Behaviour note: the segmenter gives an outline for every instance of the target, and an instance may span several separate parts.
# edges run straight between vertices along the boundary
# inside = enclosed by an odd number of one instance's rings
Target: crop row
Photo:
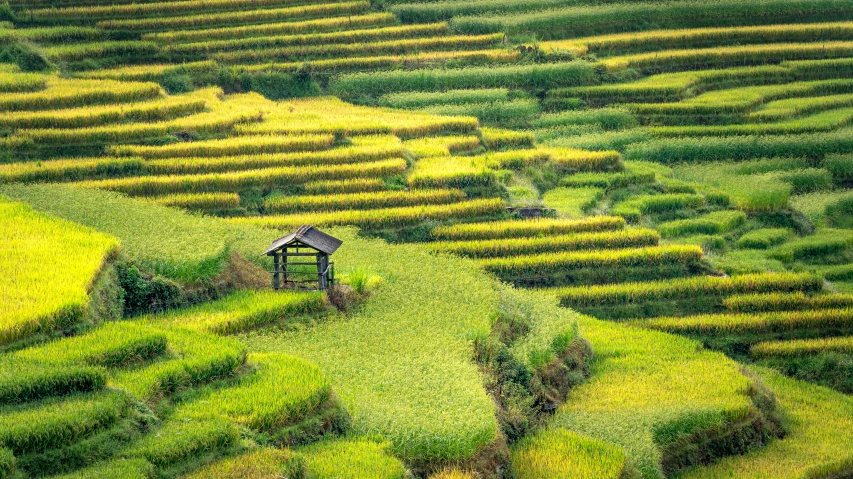
[[[352,1],[335,3],[306,5],[275,9],[263,9],[243,11],[188,15],[170,17],[105,20],[98,22],[97,26],[104,29],[138,31],[167,30],[176,30],[203,27],[211,27],[262,22],[271,22],[305,18],[319,17],[362,13],[370,7],[369,2],[363,1]]]
[[[608,70],[617,70],[627,68],[634,68],[649,72],[658,72],[695,69],[700,66],[715,67],[744,66],[779,62],[783,60],[800,60],[849,57],[853,51],[853,42],[845,41],[833,41],[835,42],[795,43],[720,47],[703,49],[673,50],[612,58],[602,61]]]
[[[240,207],[240,198],[237,193],[217,192],[212,193],[202,193],[176,194],[150,198],[155,202],[162,205],[195,210],[215,210],[235,208]]]
[[[50,79],[47,88],[39,91],[6,93],[0,94],[0,109],[7,111],[36,110],[44,110],[56,108],[67,108],[97,104],[148,100],[161,95],[161,87],[155,83],[131,83],[106,80],[76,80]]]
[[[297,184],[312,181],[391,176],[402,173],[407,167],[405,160],[399,159],[389,159],[371,163],[335,165],[322,168],[314,166],[277,167],[235,172],[188,175],[149,176],[91,181],[79,183],[86,186],[122,192],[134,196],[159,196],[171,193],[186,193],[219,191],[232,192],[251,187],[279,187],[286,184]]]
[[[481,48],[496,45],[504,39],[503,34],[437,36],[425,38],[400,39],[361,43],[350,42],[321,44],[317,45],[311,43],[300,46],[285,47],[281,48],[240,50],[227,51],[213,54],[213,58],[224,63],[242,63],[264,62],[280,58],[316,58],[345,56],[402,54],[412,51],[439,50],[444,49],[462,49]]]
[[[579,250],[604,249],[613,249],[650,246],[656,245],[660,237],[656,231],[648,229],[627,229],[623,230],[525,238],[510,238],[486,240],[433,242],[428,247],[432,251],[452,253],[473,258],[487,258],[551,252],[561,252]]]
[[[526,13],[460,16],[453,19],[452,26],[465,33],[503,31],[512,34],[527,32],[539,33],[543,38],[565,38],[630,31],[644,25],[672,28],[689,28],[768,24],[787,22],[803,22],[834,21],[853,12],[853,7],[841,0],[770,0],[746,3],[734,0],[724,0],[712,3],[692,0],[667,3],[626,2],[604,5],[570,6]]]
[[[343,29],[365,27],[380,27],[389,25],[394,23],[396,19],[391,13],[370,13],[362,15],[344,16],[294,22],[266,23],[254,25],[208,29],[179,30],[142,34],[142,40],[153,40],[159,43],[168,45],[180,42],[196,42],[210,40],[222,41],[228,39],[240,39],[259,36],[286,35],[313,33]]]
[[[288,228],[304,224],[327,225],[353,225],[365,228],[377,229],[408,226],[426,221],[440,221],[459,218],[466,219],[486,217],[501,214],[504,210],[504,202],[499,199],[479,199],[442,205],[430,205],[362,210],[348,210],[331,212],[309,213],[279,216],[236,218],[231,221],[238,223],[245,223],[274,228]]]
[[[669,301],[704,296],[723,296],[737,294],[781,293],[786,292],[817,292],[823,289],[823,281],[819,276],[808,274],[780,273],[753,274],[724,277],[705,276],[661,281],[601,285],[579,288],[562,288],[555,291],[565,306],[572,307],[631,304],[640,304],[653,301]]]
[[[846,354],[853,353],[853,337],[847,336],[845,337],[838,337],[811,339],[781,341],[763,342],[753,345],[750,349],[752,355],[759,358],[788,357],[799,357],[812,355],[820,353],[835,352]]]
[[[128,41],[110,41],[60,45],[48,47],[43,49],[45,55],[52,60],[70,62],[83,60],[94,57],[126,57],[138,59],[152,56],[159,52],[159,47],[154,42],[132,40]]]
[[[581,56],[589,53],[604,54],[608,55],[645,50],[703,48],[737,44],[750,44],[796,42],[807,42],[819,37],[823,41],[848,39],[853,31],[853,23],[845,21],[838,22],[785,24],[779,25],[758,25],[712,28],[698,28],[644,31],[629,34],[621,33],[601,36],[542,42],[537,45],[541,51],[558,53],[564,51],[570,54]]]
[[[283,153],[308,150],[319,150],[331,147],[334,141],[334,135],[281,135],[249,136],[191,142],[180,142],[162,146],[127,145],[112,147],[109,152],[118,156],[133,156],[151,159],[200,157],[215,157],[269,153]]]
[[[524,236],[557,235],[576,233],[614,231],[623,229],[626,223],[622,217],[596,216],[579,220],[560,219],[510,220],[481,223],[467,223],[444,226],[440,226],[432,230],[432,236],[437,239],[458,241],[467,240],[481,240],[519,237]]]
[[[709,69],[653,75],[633,82],[555,89],[548,92],[548,98],[553,100],[568,97],[581,97],[586,101],[595,104],[641,102],[669,102],[691,97],[704,92],[741,85],[765,85],[780,84],[800,81],[848,78],[853,64],[850,58],[835,59],[784,61],[777,65],[765,65],[750,67],[739,67],[720,69]]]
[[[391,191],[365,192],[341,194],[326,194],[311,196],[275,196],[267,198],[263,205],[267,213],[288,213],[318,211],[336,211],[348,209],[356,210],[395,207],[454,203],[466,198],[465,194],[458,190],[414,190],[412,191]]]
[[[669,318],[666,317],[635,321],[633,324],[663,331],[678,333],[740,333],[793,332],[798,330],[843,329],[850,329],[853,325],[853,309],[848,308],[800,311],[773,312],[753,314],[744,314],[728,313]]]
[[[481,260],[481,264],[487,270],[503,276],[512,275],[536,275],[554,273],[573,268],[597,268],[642,267],[662,265],[673,265],[694,266],[701,260],[703,255],[701,248],[687,245],[670,245],[616,250],[552,253],[506,258],[497,258]]]
[[[375,40],[388,40],[427,36],[442,35],[448,32],[447,24],[443,23],[434,24],[397,26],[337,31],[326,33],[312,33],[292,35],[254,37],[218,40],[210,40],[194,43],[180,43],[163,46],[165,52],[180,54],[205,54],[213,52],[230,51],[245,49],[259,49],[292,46],[315,46],[321,49],[320,45],[331,44],[351,43]]]
[[[446,136],[432,136],[412,139],[406,141],[403,145],[406,151],[411,153],[420,158],[438,157],[441,156],[447,157],[458,153],[470,151],[482,145],[479,137],[472,135],[448,135]]]
[[[47,86],[49,77],[45,75],[30,73],[0,73],[0,93],[21,92],[29,92],[42,89]]]
[[[424,69],[430,67],[442,66],[446,62],[455,60],[469,64],[481,64],[510,63],[518,60],[522,56],[517,50],[493,49],[482,50],[466,50],[434,51],[407,53],[399,55],[387,55],[306,60],[282,63],[270,62],[260,64],[240,65],[233,67],[241,70],[254,71],[273,71],[294,72],[310,66],[313,71],[328,72],[336,72],[369,71],[404,67],[408,69]]]
[[[183,0],[179,1],[147,2],[112,5],[75,6],[60,8],[45,8],[26,11],[27,18],[36,21],[66,21],[78,19],[90,21],[94,19],[98,20],[110,18],[138,18],[148,16],[173,16],[205,12],[213,12],[221,10],[236,10],[248,8],[278,7],[293,4],[304,3],[298,0]]]
[[[834,108],[847,107],[853,106],[853,94],[842,94],[778,100],[767,103],[757,110],[749,113],[745,116],[747,120],[763,122],[790,118],[795,116]]]
[[[0,113],[0,126],[11,129],[26,128],[77,128],[102,125],[113,122],[134,121],[158,121],[167,120],[177,117],[201,112],[206,107],[206,101],[201,98],[176,96],[131,103],[125,103],[117,105],[87,106],[57,110],[35,111],[12,111]]]
[[[0,179],[5,181],[38,182],[50,181],[55,182],[77,181],[86,179],[143,175],[154,175],[225,172],[284,166],[322,166],[369,162],[402,156],[402,149],[397,145],[378,146],[365,145],[336,148],[325,150],[288,153],[274,153],[216,157],[191,157],[145,160],[135,157],[106,157],[64,159],[36,162],[19,162],[0,165]]]
[[[748,86],[718,90],[701,94],[680,102],[668,103],[649,103],[630,104],[626,107],[637,114],[657,118],[651,115],[706,115],[732,113],[743,113],[766,102],[782,98],[801,97],[812,95],[822,95],[842,93],[850,93],[853,88],[853,82],[849,79],[828,79],[822,80],[784,83],[780,84]]]
[[[748,313],[790,310],[825,309],[833,309],[849,307],[853,306],[853,296],[846,294],[827,294],[809,295],[802,292],[783,293],[777,292],[773,293],[759,293],[744,295],[737,295],[724,298],[723,303],[728,310],[733,312]]]
[[[669,237],[682,236],[690,234],[717,234],[727,232],[744,224],[746,220],[746,214],[740,211],[721,211],[710,213],[697,218],[672,221],[658,224],[656,228],[660,231],[661,235],[665,237]]]
[[[568,62],[524,65],[477,67],[441,70],[358,73],[342,76],[333,80],[330,84],[331,93],[347,98],[365,95],[378,96],[394,92],[413,91],[429,92],[471,88],[500,88],[541,89],[545,90],[562,86],[574,86],[594,84],[598,83],[598,79],[591,65],[586,62]]]
[[[238,105],[234,108],[221,108],[163,122],[112,124],[102,126],[72,129],[41,129],[19,130],[13,135],[6,138],[3,144],[14,149],[27,149],[48,146],[58,146],[132,142],[151,138],[166,137],[177,131],[189,130],[201,134],[223,133],[232,130],[235,125],[260,120],[262,115],[259,111]],[[238,103],[232,100],[234,105]]]
[[[48,330],[73,324],[81,320],[88,310],[89,300],[88,293],[105,262],[117,250],[118,244],[114,238],[75,224],[37,213],[24,204],[0,201],[0,217],[6,244],[0,255],[0,262],[9,280],[0,287],[0,294],[12,307],[3,309],[0,315],[0,343],[20,339],[39,330]],[[50,275],[44,276],[39,258],[43,258],[44,250],[50,244],[62,244],[67,253],[53,258]]]
[[[253,125],[246,125],[235,129],[238,133],[250,135],[277,133],[298,134],[311,133],[315,134],[332,133],[338,136],[392,134],[402,137],[420,137],[432,134],[451,133],[472,133],[480,126],[475,118],[465,117],[444,117],[419,113],[351,105],[333,97],[293,100],[288,103],[288,108],[275,110],[264,117],[264,122]]]
[[[742,161],[747,159],[781,157],[794,157],[821,158],[825,155],[833,153],[845,153],[853,151],[853,129],[843,128],[832,132],[799,134],[765,137],[754,135],[723,137],[669,138],[652,140],[627,147],[623,158],[630,160],[646,160],[664,163],[728,160]]]
[[[656,136],[663,137],[741,136],[750,135],[783,135],[822,132],[833,130],[850,125],[853,120],[853,108],[844,108],[817,113],[809,116],[775,123],[765,123],[716,126],[672,126],[654,127],[649,130]]]

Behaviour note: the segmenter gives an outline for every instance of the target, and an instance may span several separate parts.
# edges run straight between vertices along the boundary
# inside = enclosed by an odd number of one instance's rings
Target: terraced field
[[[767,477],[824,478],[849,477],[853,381],[853,266],[853,4],[850,0],[646,1],[367,0],[14,0],[0,10],[0,226],[8,239],[0,255],[0,478],[50,477],[561,478]],[[345,240],[335,259],[343,287],[326,292],[269,292],[268,259],[259,256],[272,240],[304,224],[316,225]]]

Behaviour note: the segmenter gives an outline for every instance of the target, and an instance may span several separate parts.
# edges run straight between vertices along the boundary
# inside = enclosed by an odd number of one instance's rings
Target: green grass
[[[5,245],[0,254],[0,267],[4,272],[0,288],[0,297],[4,298],[0,311],[0,344],[20,339],[38,331],[68,326],[82,320],[88,311],[89,291],[102,267],[118,248],[118,242],[112,237],[35,211],[27,205],[7,201],[0,197],[0,231],[5,239]],[[62,245],[60,254],[50,254],[57,245]],[[44,266],[48,263],[52,266],[47,271]]]
[[[756,249],[767,249],[783,242],[790,237],[791,231],[784,228],[761,228],[749,232],[741,236],[735,243],[739,248]]]
[[[677,469],[680,448],[704,437],[710,437],[736,427],[756,411],[752,399],[752,381],[742,374],[740,366],[719,353],[706,351],[696,342],[662,333],[639,330],[581,316],[580,323],[582,334],[591,342],[596,354],[590,365],[592,374],[588,380],[571,391],[565,403],[561,404],[550,423],[550,428],[563,428],[586,437],[620,446],[630,464],[638,470],[643,478],[661,478]],[[745,438],[745,445],[760,439]]]
[[[131,200],[115,193],[54,185],[7,185],[2,187],[2,193],[30,204],[37,210],[85,225],[118,238],[123,252],[143,268],[182,282],[194,282],[215,277],[224,266],[228,253],[228,228],[199,217],[176,211],[163,206],[151,205]]]
[[[260,331],[241,336],[252,349],[264,352],[281,352],[306,359],[316,364],[330,376],[334,390],[352,417],[354,433],[380,434],[393,444],[394,453],[404,459],[417,462],[464,460],[477,454],[496,439],[497,427],[492,401],[483,388],[477,368],[472,362],[473,349],[471,341],[488,336],[490,325],[490,311],[497,307],[498,297],[491,283],[466,261],[449,258],[433,258],[415,246],[390,246],[380,242],[358,239],[351,231],[340,229],[331,233],[345,242],[335,255],[336,266],[341,272],[354,268],[366,268],[385,279],[361,307],[348,316],[321,323],[311,329],[296,332]]]
[[[21,351],[16,356],[29,359],[60,363],[75,363],[109,367],[121,367],[137,361],[143,361],[164,354],[167,348],[167,335],[155,329],[130,322],[113,322],[104,324],[88,334],[57,340],[46,345]]]
[[[739,211],[720,211],[700,216],[692,219],[678,220],[658,224],[657,228],[661,235],[665,237],[685,236],[691,234],[714,234],[725,233],[744,224],[746,220],[746,214]]]
[[[550,190],[543,195],[543,203],[547,207],[556,209],[558,216],[570,218],[580,218],[584,216],[585,212],[598,203],[604,197],[604,189],[593,187],[571,188],[559,187]]]

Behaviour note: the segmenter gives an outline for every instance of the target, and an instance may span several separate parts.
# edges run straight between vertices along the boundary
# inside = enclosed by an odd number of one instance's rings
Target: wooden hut
[[[274,267],[272,274],[272,285],[275,290],[286,289],[314,289],[325,290],[334,283],[334,263],[329,260],[329,256],[335,252],[343,242],[309,225],[302,225],[298,230],[274,241],[264,254],[273,257]]]

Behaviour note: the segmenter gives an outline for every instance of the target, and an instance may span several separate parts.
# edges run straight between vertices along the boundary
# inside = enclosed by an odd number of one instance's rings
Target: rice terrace
[[[0,6],[0,479],[853,479],[853,0],[10,0]]]

